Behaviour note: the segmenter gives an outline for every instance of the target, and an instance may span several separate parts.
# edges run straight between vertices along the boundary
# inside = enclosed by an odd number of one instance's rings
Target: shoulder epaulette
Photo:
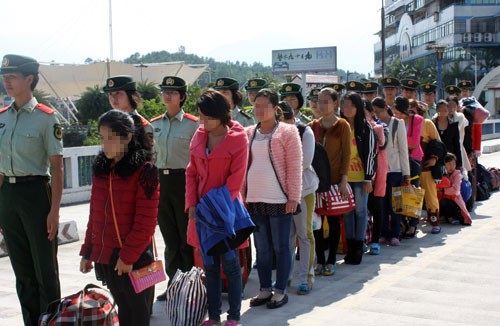
[[[161,115],[160,115],[151,119],[150,122],[154,122],[155,121],[163,118],[164,116],[164,114],[163,114]]]
[[[143,126],[146,126],[150,124],[150,122],[146,119],[140,115],[139,116],[140,118]]]
[[[198,122],[199,120],[199,118],[193,115],[188,113],[184,113],[184,118],[186,118],[193,121]]]
[[[0,109],[0,113],[7,111],[9,108],[9,106],[5,106],[7,107],[4,107]]]
[[[242,110],[238,111],[245,117],[249,119],[253,119],[250,114]]]
[[[41,111],[47,114],[54,114],[55,112],[55,110],[43,104],[40,103],[36,105],[36,108]]]

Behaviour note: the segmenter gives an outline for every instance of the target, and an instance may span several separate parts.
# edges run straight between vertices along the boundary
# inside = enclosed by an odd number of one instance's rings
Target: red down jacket
[[[118,255],[124,263],[129,264],[135,263],[150,243],[155,230],[157,218],[159,198],[158,171],[153,164],[146,162],[129,177],[121,177],[113,174],[112,180],[113,200],[117,222],[123,246]],[[104,264],[108,264],[114,248],[120,248],[115,228],[109,194],[109,175],[97,177],[93,175],[89,220],[84,242],[79,255],[92,261]]]

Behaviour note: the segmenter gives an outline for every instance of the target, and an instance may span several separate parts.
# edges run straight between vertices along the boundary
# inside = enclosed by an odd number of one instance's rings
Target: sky
[[[273,50],[337,46],[337,67],[344,70],[373,75],[373,45],[379,40],[374,34],[380,30],[380,12],[381,2],[377,0],[325,0],[307,1],[253,0],[249,1],[233,0],[202,1],[194,0],[112,0],[111,10],[113,38],[113,60],[120,61],[137,52],[143,55],[153,51],[177,52],[180,46],[184,46],[186,52],[223,61],[271,64]],[[110,57],[109,16],[109,0],[16,0],[2,2],[2,30],[0,34],[0,56],[10,53],[32,56],[41,62],[51,62],[81,64],[88,58],[95,60],[105,60]]]

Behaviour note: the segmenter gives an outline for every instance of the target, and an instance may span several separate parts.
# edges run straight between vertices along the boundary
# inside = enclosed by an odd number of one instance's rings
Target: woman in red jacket
[[[151,241],[155,230],[159,195],[158,169],[151,163],[152,156],[145,131],[138,117],[116,110],[111,110],[99,117],[98,126],[101,142],[102,152],[98,154],[93,164],[93,173],[89,220],[83,245],[80,252],[81,257],[80,269],[83,274],[92,271],[94,261],[97,279],[102,281],[109,288],[119,309],[120,325],[149,325],[150,309],[150,300],[154,286],[136,295],[127,273],[150,264],[154,259],[151,249]],[[117,236],[117,229],[121,237]]]
[[[243,127],[237,122],[231,120],[231,108],[229,103],[220,92],[213,90],[207,90],[199,98],[196,105],[200,114],[201,125],[193,136],[190,147],[190,161],[186,170],[186,182],[185,205],[189,215],[188,236],[188,244],[199,248],[198,238],[193,236],[196,207],[199,202],[210,190],[226,186],[233,201],[238,198],[241,200],[240,191],[244,182],[248,158],[248,137]],[[221,307],[221,279],[220,266],[221,262],[228,281],[228,295],[229,307],[227,320],[225,325],[237,325],[240,319],[242,288],[242,278],[240,264],[236,250],[232,250],[220,256],[203,257],[206,276],[209,320],[205,321],[202,325],[207,326],[220,324]],[[248,242],[239,248],[248,247]]]

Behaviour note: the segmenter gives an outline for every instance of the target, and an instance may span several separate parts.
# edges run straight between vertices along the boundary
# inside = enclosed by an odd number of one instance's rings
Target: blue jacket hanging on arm
[[[239,247],[248,238],[255,228],[255,226],[241,200],[237,198],[233,201],[227,187],[223,187],[212,189],[206,195],[202,197],[196,208],[196,228],[201,251],[204,260],[210,256],[215,256],[224,254]]]

